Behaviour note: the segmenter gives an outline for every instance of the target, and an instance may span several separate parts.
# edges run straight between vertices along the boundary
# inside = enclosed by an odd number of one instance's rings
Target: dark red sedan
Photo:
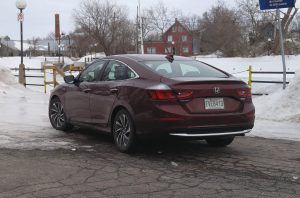
[[[116,55],[97,60],[80,73],[77,77],[71,76],[64,77],[66,83],[55,88],[51,95],[49,107],[49,116],[52,126],[59,130],[70,130],[74,125],[85,126],[91,126],[108,133],[112,134],[117,148],[123,152],[132,151],[139,137],[152,137],[167,135],[204,139],[212,146],[225,146],[230,144],[236,136],[243,136],[253,128],[255,117],[255,110],[251,96],[251,92],[246,83],[221,70],[209,65],[190,58],[167,55]]]

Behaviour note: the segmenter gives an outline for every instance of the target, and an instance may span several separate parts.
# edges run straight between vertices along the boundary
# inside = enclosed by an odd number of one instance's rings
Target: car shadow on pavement
[[[225,154],[232,155],[237,155],[241,152],[237,149],[235,149],[234,145],[226,147],[212,147],[207,144],[204,140],[195,140],[178,138],[170,137],[163,137],[165,138],[147,139],[140,139],[138,143],[134,152],[130,154],[131,156],[140,155],[154,156],[165,155],[178,156],[201,155],[220,156],[224,156]],[[76,128],[71,131],[69,135],[78,145],[88,145],[92,147],[95,151],[100,152],[104,152],[118,153],[117,149],[115,148],[113,140],[111,136],[107,134],[97,131],[98,130]]]

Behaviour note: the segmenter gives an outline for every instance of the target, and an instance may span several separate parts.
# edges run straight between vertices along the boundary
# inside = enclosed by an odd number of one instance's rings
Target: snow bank
[[[13,75],[9,69],[5,67],[0,65],[0,96],[7,95],[7,94],[12,95],[18,95],[23,92],[27,90],[17,82],[17,78]]]
[[[254,101],[256,108],[256,115],[258,119],[262,119],[276,121],[286,121],[291,122],[300,123],[300,101],[299,103],[300,95],[300,71],[297,71],[294,77],[291,81],[286,90],[280,90],[271,94],[267,96],[263,96],[255,99]]]
[[[98,58],[102,58],[106,57],[105,53],[104,52],[100,52],[102,53],[98,53],[89,55],[83,57],[79,60],[76,62],[85,62],[86,59],[93,60],[91,59]]]
[[[42,66],[42,62],[49,61],[54,62],[58,62],[58,57],[48,57],[40,56],[38,57],[24,57],[24,63],[26,68],[33,68],[40,69]],[[0,64],[9,68],[18,68],[20,63],[21,58],[19,57],[4,57],[0,59]],[[64,57],[64,60],[65,64],[73,64],[73,62],[70,58],[66,57]],[[60,59],[62,62],[62,57]]]
[[[0,148],[23,149],[45,149],[45,150],[61,148],[71,148],[73,141],[68,139],[67,136],[51,127],[48,117],[48,104],[49,96],[41,93],[32,91],[29,89],[25,89],[22,85],[18,84],[17,79],[8,68],[0,65],[0,139]]]
[[[12,75],[11,71],[7,68],[2,66],[0,66],[0,82],[5,84],[12,85],[17,84],[16,78]]]

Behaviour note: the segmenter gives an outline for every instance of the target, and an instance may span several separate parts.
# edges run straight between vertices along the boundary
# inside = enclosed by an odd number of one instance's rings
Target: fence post
[[[251,90],[252,86],[252,67],[253,66],[249,65],[249,70],[248,68],[249,73],[248,80],[248,85]]]
[[[56,69],[54,65],[53,67],[53,80],[54,86],[55,88],[57,84],[56,79]]]
[[[20,64],[19,67],[19,83],[25,86],[26,88],[26,82],[25,69],[25,65],[24,64]]]
[[[45,95],[47,92],[46,88],[47,89],[46,81],[47,83],[46,72],[46,64],[44,64],[44,91]]]

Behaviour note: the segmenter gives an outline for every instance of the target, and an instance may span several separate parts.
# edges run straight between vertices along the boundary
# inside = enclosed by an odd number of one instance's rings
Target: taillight
[[[251,98],[252,97],[251,90],[250,88],[245,88],[243,89],[238,89],[237,91],[237,95],[242,98]]]
[[[175,100],[173,99],[186,100],[192,98],[193,95],[193,91],[189,90],[181,90],[177,91],[169,90],[151,90],[150,89],[149,94],[152,100]]]
[[[181,90],[177,92],[177,98],[181,100],[191,99],[193,96],[193,91],[191,90]]]
[[[149,90],[149,94],[151,98],[151,99],[156,100],[165,100],[176,99],[176,97],[174,93],[172,92],[174,91],[168,90],[151,90],[150,92]]]

